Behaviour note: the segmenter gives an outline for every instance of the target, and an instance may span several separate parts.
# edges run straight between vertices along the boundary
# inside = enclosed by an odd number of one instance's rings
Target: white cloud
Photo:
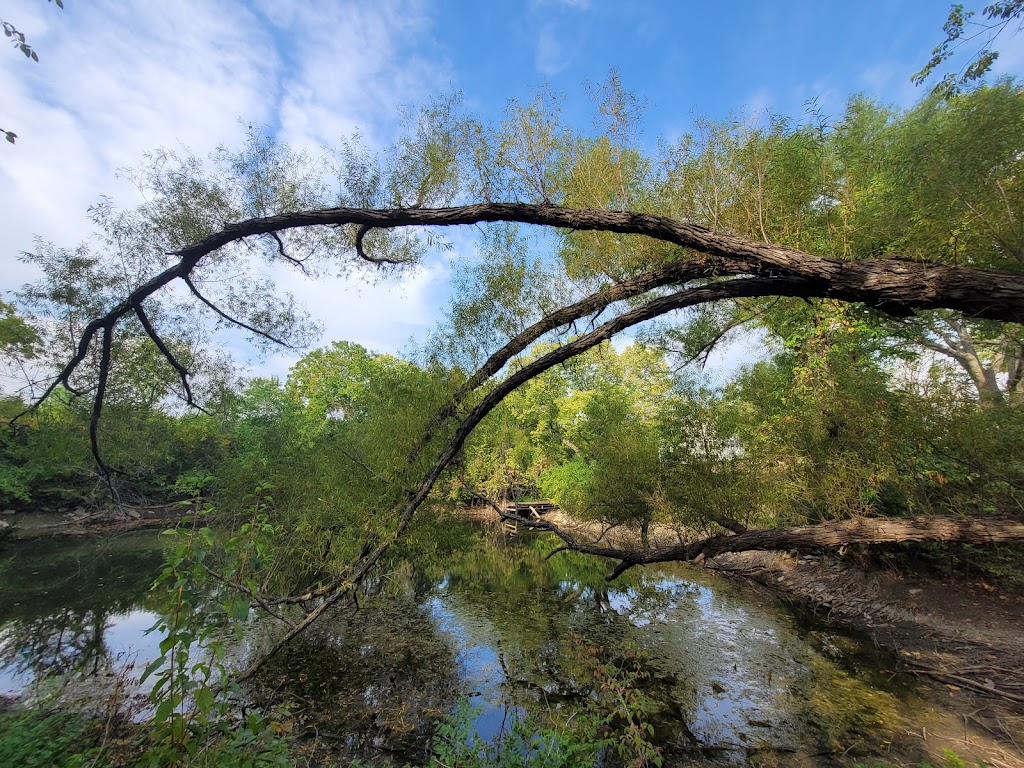
[[[414,0],[368,3],[296,4],[283,13],[279,3],[262,0],[259,4],[268,17],[282,46],[284,81],[278,113],[282,136],[293,145],[304,147],[333,144],[359,127],[371,144],[380,145],[390,139],[397,105],[423,101],[424,96],[443,90],[449,79],[448,67],[440,57],[428,58],[417,50],[430,40],[431,19],[423,4]]]
[[[535,67],[542,74],[549,77],[556,75],[568,65],[570,60],[555,26],[547,23],[540,31],[538,36],[535,54]]]
[[[16,146],[4,148],[0,179],[5,198],[0,210],[0,227],[5,233],[0,261],[3,265],[2,289],[16,288],[31,273],[14,265],[18,252],[30,249],[34,233],[70,246],[89,233],[86,209],[103,194],[113,194],[119,203],[130,206],[137,198],[131,186],[114,179],[115,168],[137,164],[145,151],[180,141],[202,152],[240,137],[239,115],[262,120],[268,113],[267,84],[274,81],[275,52],[270,39],[244,8],[224,3],[192,2],[138,6],[111,0],[84,5],[66,4],[67,11],[25,3],[4,12],[24,27],[41,60],[35,65],[10,54],[0,57],[0,88],[5,94],[1,125],[20,134]]]
[[[247,123],[269,123],[291,144],[305,149],[332,142],[359,127],[371,144],[380,145],[392,138],[397,104],[421,101],[425,94],[442,90],[450,78],[443,57],[428,57],[432,19],[419,0],[369,3],[299,4],[260,0],[182,0],[173,4],[111,0],[67,4],[65,12],[33,0],[22,0],[4,8],[4,17],[24,31],[41,56],[38,65],[11,51],[0,54],[0,125],[19,134],[17,145],[0,147],[0,228],[4,234],[0,256],[0,291],[13,291],[35,276],[32,268],[17,261],[19,252],[31,249],[34,234],[71,247],[91,232],[86,209],[107,193],[123,208],[138,202],[138,190],[114,176],[117,168],[139,164],[144,153],[158,147],[184,145],[201,157],[219,144],[238,144]],[[447,274],[443,262],[433,263],[397,284],[347,286],[341,282],[310,283],[281,272],[283,290],[291,290],[325,324],[325,339],[346,338],[383,351],[395,351],[414,333],[421,334],[436,315],[436,298]]]
[[[311,281],[292,269],[275,268],[273,274],[282,290],[287,290],[304,299],[314,319],[325,329],[319,346],[335,340],[355,342],[373,351],[397,354],[414,335],[421,341],[425,330],[433,325],[447,296],[451,273],[447,257],[434,256],[427,259],[423,266],[399,279],[377,282],[324,278]],[[254,366],[254,374],[284,376],[302,353],[276,353],[263,363]]]

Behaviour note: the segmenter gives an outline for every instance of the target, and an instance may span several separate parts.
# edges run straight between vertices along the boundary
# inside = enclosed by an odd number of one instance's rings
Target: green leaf
[[[173,709],[173,702],[169,699],[164,699],[157,706],[154,718],[157,723],[165,723],[172,713]]]
[[[166,655],[162,655],[153,661],[145,668],[139,680],[140,684],[144,682],[156,671],[163,665],[166,659]]]
[[[215,703],[215,698],[212,689],[208,687],[203,687],[195,694],[194,698],[195,706],[200,712],[205,714],[211,712]]]
[[[229,612],[232,619],[239,620],[243,620],[248,619],[250,607],[248,600],[237,597],[231,600]]]

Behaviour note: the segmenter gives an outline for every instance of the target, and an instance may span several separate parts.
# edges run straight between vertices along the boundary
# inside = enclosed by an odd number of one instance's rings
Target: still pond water
[[[358,612],[322,619],[274,660],[248,692],[255,702],[273,706],[300,730],[331,740],[344,754],[415,761],[423,757],[435,722],[469,699],[478,735],[486,739],[498,736],[526,712],[539,713],[543,722],[565,721],[590,694],[594,665],[641,651],[644,675],[638,684],[652,703],[656,739],[670,764],[827,764],[839,754],[878,754],[902,712],[921,710],[923,704],[871,649],[792,615],[758,594],[697,568],[667,567],[632,570],[611,585],[605,582],[606,563],[565,553],[546,560],[552,542],[534,537],[507,538],[483,528],[456,554],[428,567],[402,563],[372,585]],[[0,553],[0,696],[24,695],[61,686],[83,672],[95,680],[113,679],[130,663],[139,671],[156,656],[160,637],[147,631],[159,618],[148,590],[163,561],[158,535],[145,533],[95,540],[42,540],[10,545]],[[237,656],[243,658],[271,641],[281,628],[267,621],[251,623]]]

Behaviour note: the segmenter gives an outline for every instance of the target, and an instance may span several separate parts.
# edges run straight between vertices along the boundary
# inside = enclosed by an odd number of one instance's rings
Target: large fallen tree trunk
[[[878,543],[931,541],[987,544],[1024,541],[1024,521],[1006,518],[972,518],[917,517],[906,519],[876,518],[857,518],[814,525],[750,531],[734,536],[717,537],[707,542],[703,551],[706,558],[729,552],[756,550],[802,549],[839,546],[858,543]]]
[[[686,562],[700,557],[711,558],[726,553],[759,550],[807,550],[856,544],[870,544],[931,541],[979,544],[1016,543],[1024,542],[1024,520],[1009,518],[977,518],[919,517],[903,519],[885,518],[856,518],[813,525],[753,530],[733,535],[716,536],[686,544],[643,550],[599,545],[581,540],[564,528],[542,519],[530,519],[504,512],[502,516],[529,527],[553,533],[564,541],[563,549],[619,560],[619,565],[607,576],[610,581],[632,566],[669,562]]]

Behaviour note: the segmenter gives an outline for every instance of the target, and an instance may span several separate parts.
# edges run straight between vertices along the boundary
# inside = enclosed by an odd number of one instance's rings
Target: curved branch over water
[[[787,296],[860,302],[893,315],[906,316],[920,309],[948,308],[976,318],[1024,323],[1024,275],[938,263],[888,258],[845,261],[758,242],[670,218],[646,214],[515,203],[482,203],[457,207],[377,209],[334,208],[291,213],[239,222],[176,252],[177,262],[141,285],[111,309],[85,326],[75,353],[41,396],[42,401],[62,385],[70,389],[70,379],[84,362],[99,333],[102,347],[91,429],[94,452],[101,463],[96,432],[110,369],[110,348],[117,325],[126,314],[137,313],[143,302],[176,280],[182,280],[199,299],[225,319],[273,341],[279,340],[230,316],[196,291],[190,276],[205,258],[227,244],[247,238],[311,226],[357,226],[356,255],[367,260],[361,242],[369,229],[465,225],[486,222],[514,222],[561,229],[599,231],[650,237],[679,247],[687,252],[677,263],[653,267],[546,316],[495,352],[435,415],[409,461],[413,461],[442,425],[452,422],[465,399],[500,372],[510,360],[543,335],[625,299],[639,299],[657,288],[676,285],[678,289],[621,312],[609,321],[534,360],[496,384],[465,416],[452,424],[452,432],[417,485],[394,510],[398,529],[383,540],[366,542],[362,552],[343,575],[318,592],[319,605],[265,656],[255,662],[242,676],[250,676],[288,641],[347,595],[353,595],[363,579],[405,529],[475,427],[512,391],[536,376],[635,325],[682,308],[743,297]],[[633,565],[706,556],[742,549],[789,548],[861,541],[934,540],[976,540],[999,521],[940,521],[856,520],[795,529],[744,532],[678,548],[625,554],[619,549],[590,546],[550,527],[571,548],[621,560],[611,578]],[[1001,540],[1024,540],[1024,524],[1004,520]],[[697,279],[709,281],[702,285],[686,286]],[[524,521],[541,529],[537,521]]]

